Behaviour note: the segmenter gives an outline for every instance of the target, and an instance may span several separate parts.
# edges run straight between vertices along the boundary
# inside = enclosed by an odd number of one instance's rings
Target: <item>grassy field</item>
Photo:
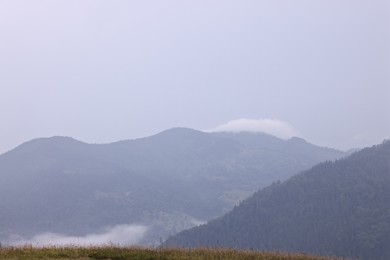
[[[279,260],[335,260],[339,258],[327,257],[317,257],[305,255],[292,254],[268,253],[252,251],[225,250],[221,249],[193,249],[189,250],[177,249],[152,249],[132,247],[127,248],[123,247],[108,246],[104,247],[54,247],[34,248],[30,246],[22,247],[6,247],[0,249],[0,259],[4,260],[13,259],[81,259],[85,260],[90,259],[105,259],[120,260],[129,259],[140,260],[167,259],[210,260],[220,259],[226,260],[234,259]]]

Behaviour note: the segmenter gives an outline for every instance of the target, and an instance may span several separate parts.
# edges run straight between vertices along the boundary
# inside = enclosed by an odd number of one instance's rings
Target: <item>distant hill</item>
[[[390,140],[382,144],[359,151],[346,158],[331,162],[324,162],[282,183],[275,183],[259,191],[224,216],[211,221],[207,224],[184,231],[170,238],[165,242],[165,246],[194,247],[221,247],[292,252],[303,252],[324,255],[335,255],[363,259],[390,259]]]
[[[321,161],[342,157],[344,153],[336,150],[314,146],[300,139],[282,140],[269,135],[244,133],[237,134],[215,133],[211,134],[184,128],[174,128],[150,137],[107,144],[87,144],[68,137],[41,138],[30,141],[0,156],[0,241],[6,240],[11,236],[30,237],[43,232],[53,232],[68,235],[85,235],[118,224],[130,224],[134,223],[149,226],[148,232],[140,243],[145,244],[157,243],[161,237],[165,237],[204,221],[220,216],[258,189],[278,180],[282,180]]]

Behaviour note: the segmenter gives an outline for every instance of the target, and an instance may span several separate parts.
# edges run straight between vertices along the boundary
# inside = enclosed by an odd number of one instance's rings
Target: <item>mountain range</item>
[[[85,236],[116,225],[133,224],[148,226],[147,233],[136,243],[144,245],[154,245],[163,238],[222,215],[259,189],[279,180],[283,181],[297,173],[311,167],[319,162],[344,157],[346,153],[333,149],[315,146],[299,138],[284,140],[265,134],[253,133],[207,133],[185,128],[174,128],[149,137],[106,144],[88,144],[66,137],[38,138],[25,143],[0,156],[0,241],[8,241],[17,238],[30,238],[42,233],[49,232],[71,236]]]
[[[182,232],[170,238],[165,242],[164,246],[187,247],[220,247],[290,252],[301,252],[320,255],[334,255],[355,259],[390,260],[390,141],[386,141],[381,144],[354,153],[348,157],[333,162],[329,161],[321,163],[283,182],[278,182],[260,190],[237,206],[229,213],[206,224]]]

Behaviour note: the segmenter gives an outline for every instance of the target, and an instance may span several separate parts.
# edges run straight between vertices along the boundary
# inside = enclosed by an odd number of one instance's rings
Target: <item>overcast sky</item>
[[[140,1],[105,0],[0,0],[0,153],[36,137],[59,135],[70,136],[89,143],[102,143],[148,136],[172,127],[180,126],[203,130],[256,129],[272,132],[286,138],[290,135],[298,135],[313,143],[343,149],[373,145],[390,136],[390,0],[188,0]]]

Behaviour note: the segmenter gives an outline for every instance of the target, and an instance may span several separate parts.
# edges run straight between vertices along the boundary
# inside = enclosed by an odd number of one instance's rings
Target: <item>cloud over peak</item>
[[[238,119],[230,121],[225,124],[216,127],[211,129],[206,130],[206,132],[258,132],[269,134],[283,139],[287,139],[296,136],[300,136],[299,132],[291,125],[289,123],[276,119],[255,119],[241,118],[243,119]]]

